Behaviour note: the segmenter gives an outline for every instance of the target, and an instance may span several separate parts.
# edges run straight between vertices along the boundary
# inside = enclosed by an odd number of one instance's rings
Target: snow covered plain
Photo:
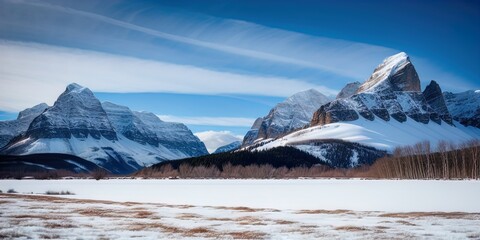
[[[342,238],[355,239],[446,238],[453,239],[480,238],[480,204],[480,181],[440,181],[348,180],[146,180],[110,180],[0,180],[0,190],[14,189],[21,194],[0,194],[0,237],[15,238],[30,237],[34,239],[52,237],[67,239],[81,237],[85,239],[153,238],[172,239],[184,238],[189,239],[217,238],[224,239],[329,239]],[[59,198],[42,196],[34,193],[42,194],[48,191],[69,191],[76,194]]]

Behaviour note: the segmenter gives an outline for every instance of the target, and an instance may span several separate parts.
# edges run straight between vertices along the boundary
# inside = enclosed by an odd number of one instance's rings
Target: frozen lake
[[[70,191],[76,194],[72,196],[64,196],[68,198],[140,202],[140,203],[185,204],[199,206],[242,206],[256,208],[271,208],[283,210],[318,209],[332,210],[337,209],[345,209],[357,211],[372,211],[405,212],[419,211],[426,212],[440,211],[449,212],[457,211],[464,212],[480,212],[480,181],[444,181],[422,180],[359,180],[353,179],[347,180],[325,179],[285,180],[156,180],[134,179],[112,179],[99,181],[93,180],[0,180],[0,190],[5,192],[9,189],[14,189],[20,193],[38,193],[42,194],[48,191]]]

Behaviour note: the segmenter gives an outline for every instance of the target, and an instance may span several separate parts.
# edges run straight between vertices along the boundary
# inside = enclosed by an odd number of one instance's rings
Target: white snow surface
[[[444,122],[440,125],[433,122],[426,124],[420,123],[408,118],[406,122],[402,123],[395,120],[386,121],[379,119],[371,121],[361,118],[356,121],[333,123],[320,126],[316,126],[294,132],[257,148],[257,150],[267,150],[275,147],[292,145],[295,146],[298,142],[322,139],[339,139],[347,141],[355,142],[383,150],[391,151],[396,147],[410,145],[423,141],[429,141],[434,148],[439,141],[445,140],[460,143],[472,139],[480,139],[480,129],[473,127],[466,127],[456,122],[454,127]]]
[[[271,208],[283,210],[318,209],[334,210],[339,209],[362,211],[410,212],[421,211],[425,212],[440,211],[480,212],[480,206],[477,201],[480,197],[480,181],[406,180],[366,180],[352,179],[348,180],[326,179],[270,180],[154,180],[132,179],[112,179],[99,181],[93,180],[0,180],[0,190],[5,192],[9,189],[14,189],[20,193],[44,193],[48,191],[69,191],[76,194],[64,197],[80,199],[108,200],[126,202],[157,203],[181,205],[185,204],[197,206],[224,206],[233,207],[242,206],[256,208]]]
[[[18,142],[11,146],[22,145],[28,142],[26,151],[22,155],[48,152],[70,154],[89,160],[97,164],[102,163],[94,159],[99,158],[109,159],[106,151],[101,151],[102,148],[111,148],[121,155],[131,157],[141,166],[146,165],[148,166],[160,162],[156,157],[162,157],[166,159],[176,159],[188,157],[189,156],[179,151],[172,152],[171,150],[166,148],[161,145],[157,147],[147,144],[144,145],[126,138],[122,135],[118,134],[118,141],[112,141],[102,137],[99,139],[95,139],[90,136],[81,139],[73,137],[69,138],[52,138],[28,139]]]

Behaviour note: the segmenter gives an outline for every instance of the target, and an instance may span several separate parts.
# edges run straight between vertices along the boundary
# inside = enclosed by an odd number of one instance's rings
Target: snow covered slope
[[[377,149],[386,150],[391,152],[395,147],[409,145],[422,141],[430,141],[433,146],[440,141],[444,140],[456,142],[462,142],[472,138],[480,139],[480,129],[473,127],[466,127],[455,121],[453,125],[445,124],[440,125],[435,123],[426,124],[417,122],[412,119],[408,119],[402,123],[395,121],[386,121],[379,119],[375,121],[370,121],[366,119],[359,119],[355,121],[332,123],[321,126],[315,126],[297,131],[265,144],[257,149],[260,150],[267,149],[279,146],[297,146],[313,140],[326,139],[339,139],[373,147]]]
[[[411,145],[423,141],[430,141],[433,148],[441,141],[449,141],[458,143],[473,139],[480,139],[480,130],[471,119],[479,116],[478,97],[473,91],[457,95],[446,94],[445,100],[440,87],[434,80],[421,92],[419,78],[408,56],[404,53],[400,53],[386,59],[375,70],[371,77],[357,89],[356,93],[348,97],[350,90],[356,86],[348,86],[345,95],[320,107],[314,114],[309,128],[299,130],[279,138],[272,138],[257,142],[248,149],[255,150],[263,150],[281,146],[293,146],[332,163],[337,166],[347,166],[342,160],[346,158],[350,159],[351,167],[361,163],[359,156],[373,156],[380,153],[363,148],[367,146],[390,152],[397,146]],[[452,115],[454,120],[463,120],[462,124],[471,125],[467,127],[452,119]],[[346,152],[345,154],[331,155],[335,152]],[[355,146],[347,143],[358,143],[362,146]]]
[[[250,145],[258,139],[263,139],[274,138],[280,136],[297,129],[302,128],[308,125],[312,117],[314,111],[318,109],[322,105],[330,101],[330,99],[321,93],[313,89],[293,94],[283,102],[278,104],[272,109],[270,111],[268,115],[262,118],[257,119],[253,125],[251,130],[247,133],[243,141],[244,146]]]
[[[162,122],[155,114],[134,112],[127,107],[109,103],[101,104],[89,89],[76,84],[70,84],[57,100],[53,106],[48,108],[32,121],[27,131],[1,150],[1,154],[14,155],[23,155],[39,153],[60,153],[78,156],[105,168],[114,173],[127,173],[161,161],[202,155],[208,153],[203,143],[191,133],[189,129],[182,124]]]

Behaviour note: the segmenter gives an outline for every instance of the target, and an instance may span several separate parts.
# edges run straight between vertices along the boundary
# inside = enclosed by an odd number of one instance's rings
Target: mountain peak
[[[357,93],[366,92],[381,92],[390,90],[393,91],[409,91],[420,92],[420,81],[417,73],[407,54],[403,52],[401,52],[385,59],[374,71],[370,78],[366,82],[361,85],[357,91]]]
[[[73,83],[69,84],[66,88],[66,92],[80,92],[84,90],[85,88],[86,90],[86,88],[76,83]]]
[[[37,116],[43,112],[43,111],[49,107],[46,103],[41,103],[29,108],[28,108],[19,112],[17,119],[20,119],[29,117],[33,116]]]
[[[291,104],[300,103],[305,104],[305,102],[318,101],[324,102],[328,102],[330,99],[326,96],[318,91],[314,89],[310,89],[304,91],[298,92],[292,95],[285,100],[284,103],[293,103]]]
[[[356,82],[349,83],[337,94],[336,99],[346,98],[350,97],[356,93],[358,89],[362,84],[360,82],[356,81]]]

